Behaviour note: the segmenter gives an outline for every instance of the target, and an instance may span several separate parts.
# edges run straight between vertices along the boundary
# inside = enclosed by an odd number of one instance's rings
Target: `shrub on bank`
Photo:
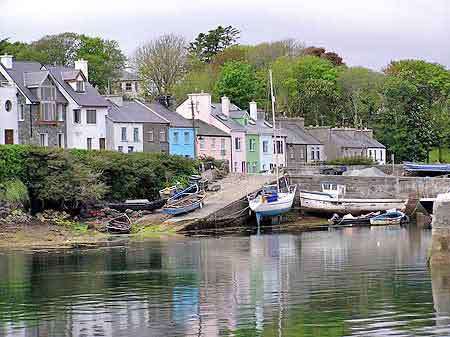
[[[19,179],[27,187],[32,207],[36,210],[51,208],[71,210],[76,210],[87,204],[103,201],[113,201],[138,198],[145,198],[152,199],[157,197],[159,189],[178,180],[185,181],[187,176],[196,173],[197,163],[193,160],[182,157],[163,154],[149,153],[137,153],[125,154],[117,152],[107,151],[65,150],[53,148],[18,145],[2,145],[0,149],[0,183],[13,179]]]
[[[329,160],[324,163],[327,165],[375,165],[376,163],[370,158],[362,156],[357,156],[353,157],[340,158],[333,160]]]

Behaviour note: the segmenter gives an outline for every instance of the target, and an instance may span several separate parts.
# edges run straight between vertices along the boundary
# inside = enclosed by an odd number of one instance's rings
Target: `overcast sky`
[[[296,38],[307,45],[322,46],[341,55],[349,66],[360,65],[379,70],[392,60],[406,58],[419,58],[444,64],[450,68],[450,0],[444,0],[228,0],[224,1],[204,0],[70,0],[0,0],[0,37],[10,37],[12,41],[33,41],[46,34],[54,34],[67,31],[82,33],[118,40],[123,51],[128,55],[142,42],[167,32],[182,34],[190,41],[200,32],[204,32],[219,25],[232,25],[241,30],[240,43],[252,44],[286,38]]]

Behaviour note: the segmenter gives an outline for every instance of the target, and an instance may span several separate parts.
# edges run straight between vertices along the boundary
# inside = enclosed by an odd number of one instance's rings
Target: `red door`
[[[5,136],[4,143],[7,144],[14,144],[14,130],[8,129],[6,130],[5,131]]]

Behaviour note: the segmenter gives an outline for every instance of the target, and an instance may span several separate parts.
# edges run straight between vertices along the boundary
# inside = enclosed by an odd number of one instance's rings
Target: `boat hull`
[[[168,206],[163,209],[163,212],[169,215],[179,215],[188,213],[193,211],[199,208],[201,208],[202,204],[202,202],[197,202],[183,208],[173,207]]]
[[[350,214],[357,215],[365,213],[389,210],[390,209],[405,209],[406,200],[396,199],[360,199],[334,198],[329,194],[317,192],[301,191],[300,194],[300,203],[303,210],[311,212],[327,213]]]

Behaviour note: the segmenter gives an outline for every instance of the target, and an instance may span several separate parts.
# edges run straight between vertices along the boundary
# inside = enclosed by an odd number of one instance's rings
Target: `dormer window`
[[[56,87],[52,86],[41,86],[40,91],[40,99],[43,100],[55,100],[56,98]]]
[[[85,85],[84,81],[80,80],[77,80],[76,83],[76,91],[79,92],[85,92]]]

